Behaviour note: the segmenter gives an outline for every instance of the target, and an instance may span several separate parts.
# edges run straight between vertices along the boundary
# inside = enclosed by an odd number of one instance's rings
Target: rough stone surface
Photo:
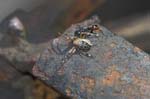
[[[102,26],[99,25],[103,32],[99,32],[99,37],[94,37],[88,38],[94,45],[88,53],[92,54],[93,57],[91,58],[75,54],[68,60],[62,65],[62,60],[66,54],[65,50],[69,47],[69,41],[67,41],[65,35],[73,36],[75,30],[81,27],[89,26],[95,24],[99,24],[99,19],[95,18],[72,26],[67,30],[66,30],[64,34],[58,38],[55,39],[50,42],[48,47],[41,55],[39,59],[33,68],[33,74],[41,79],[51,86],[52,86],[57,90],[66,95],[75,99],[150,99],[149,91],[150,93],[150,59],[149,55],[144,52],[127,41],[121,37],[117,36]]]

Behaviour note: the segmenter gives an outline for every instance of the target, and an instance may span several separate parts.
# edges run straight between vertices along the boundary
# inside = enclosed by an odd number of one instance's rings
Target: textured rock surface
[[[98,19],[94,18],[95,19],[88,20],[82,23],[77,24],[72,26],[67,30],[66,30],[64,34],[58,38],[55,39],[50,42],[48,48],[44,51],[36,64],[33,68],[33,75],[37,76],[43,80],[48,84],[53,87],[57,90],[66,95],[70,97],[74,97],[76,99],[146,99],[150,98],[149,92],[150,90],[150,58],[148,54],[147,54],[124,39],[120,37],[115,35],[105,28],[100,26],[103,32],[99,32],[99,37],[93,37],[89,38],[94,45],[89,52],[93,57],[91,58],[74,54],[70,59],[65,62],[67,63],[62,64],[62,60],[66,54],[64,50],[69,47],[68,42],[65,37],[66,34],[72,36],[75,30],[81,27],[89,26],[94,24],[98,24]]]

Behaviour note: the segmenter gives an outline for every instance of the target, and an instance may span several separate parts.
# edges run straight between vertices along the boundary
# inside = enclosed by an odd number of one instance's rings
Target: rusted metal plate
[[[67,96],[72,97],[76,99],[150,99],[149,91],[150,93],[150,59],[149,55],[144,52],[127,41],[121,37],[117,36],[108,30],[104,27],[99,25],[103,32],[99,32],[99,37],[94,37],[88,38],[94,45],[88,53],[92,54],[93,57],[89,58],[89,57],[82,56],[75,54],[62,65],[62,60],[65,55],[64,51],[69,45],[65,35],[73,36],[75,31],[80,27],[84,27],[99,23],[98,18],[94,18],[78,24],[72,26],[61,36],[55,39],[50,42],[48,47],[41,55],[41,56],[33,68],[33,74],[40,78],[48,84]]]

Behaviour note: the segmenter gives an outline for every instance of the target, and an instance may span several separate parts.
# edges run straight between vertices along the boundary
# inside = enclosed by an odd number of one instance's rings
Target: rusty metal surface
[[[72,97],[76,99],[149,99],[150,97],[149,93],[150,89],[150,58],[148,54],[147,54],[124,39],[120,37],[115,35],[101,25],[100,27],[104,33],[100,32],[98,37],[89,38],[94,45],[89,52],[89,53],[93,55],[93,58],[78,55],[78,54],[73,55],[64,65],[61,61],[64,57],[65,53],[56,53],[58,48],[60,52],[64,50],[68,47],[68,42],[64,36],[66,34],[73,35],[74,31],[79,28],[79,24],[82,27],[88,26],[94,24],[98,24],[98,20],[95,18],[72,26],[67,30],[66,30],[64,35],[60,36],[60,37],[55,39],[57,47],[55,46],[52,47],[54,40],[50,42],[48,47],[41,55],[39,60],[33,68],[33,75],[37,76],[43,80],[48,84],[67,96]]]

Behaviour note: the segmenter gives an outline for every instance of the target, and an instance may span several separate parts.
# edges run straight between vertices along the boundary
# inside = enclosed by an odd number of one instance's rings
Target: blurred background
[[[132,44],[137,46],[148,53],[150,53],[150,5],[149,7],[150,2],[147,0],[0,0],[0,99],[57,99],[55,98],[62,95],[52,88],[51,88],[46,85],[41,81],[35,78],[31,73],[31,68],[34,63],[30,64],[26,63],[26,58],[31,54],[32,57],[32,51],[37,53],[33,54],[38,56],[45,47],[46,43],[53,38],[58,37],[58,32],[62,32],[66,29],[73,24],[77,23],[92,17],[93,16],[98,16],[101,21],[101,25],[103,25],[114,33],[123,37],[132,43]],[[16,41],[18,42],[18,38],[23,40],[23,48],[24,50],[24,45],[30,46],[26,52],[24,52],[20,62],[20,52],[22,56],[22,52],[18,49],[18,45],[15,45]],[[13,27],[19,24],[20,29]],[[15,42],[12,42],[12,39],[15,39]],[[38,46],[41,49],[37,50]],[[18,53],[16,54],[11,54],[12,53]],[[37,45],[36,47],[33,45]],[[16,63],[19,62],[20,64]]]

